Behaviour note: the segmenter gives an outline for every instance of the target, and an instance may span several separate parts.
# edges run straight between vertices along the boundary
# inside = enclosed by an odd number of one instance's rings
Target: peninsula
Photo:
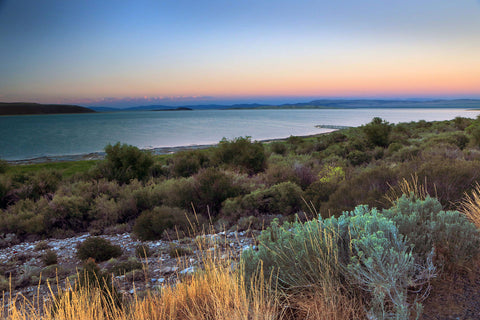
[[[48,104],[28,103],[21,102],[9,103],[0,102],[0,115],[23,115],[46,114],[60,114],[83,113],[92,113],[97,111],[88,108],[74,105]]]

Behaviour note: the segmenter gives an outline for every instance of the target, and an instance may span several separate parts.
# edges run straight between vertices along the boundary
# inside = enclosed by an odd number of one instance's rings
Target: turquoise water
[[[231,138],[242,136],[250,136],[256,140],[279,138],[287,137],[291,135],[307,135],[325,132],[330,130],[315,128],[315,125],[330,125],[357,126],[370,122],[372,118],[377,116],[393,123],[422,120],[446,120],[461,116],[475,118],[480,112],[460,109],[346,109],[340,110],[324,109],[314,110],[205,110],[156,112],[152,111],[59,115],[11,116],[0,117],[0,158],[8,160],[18,160],[49,156],[73,155],[100,152],[109,143],[123,142],[145,149],[152,148],[209,144],[216,143],[224,137]]]

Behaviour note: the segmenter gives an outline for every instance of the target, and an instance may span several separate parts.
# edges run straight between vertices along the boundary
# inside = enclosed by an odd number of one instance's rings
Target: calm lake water
[[[84,114],[20,116],[0,116],[0,158],[7,160],[20,160],[40,157],[85,154],[102,151],[106,144],[119,142],[126,143],[142,148],[152,148],[211,144],[216,143],[224,137],[231,138],[242,136],[250,136],[255,140],[260,140],[287,137],[291,135],[308,135],[331,131],[315,128],[315,125],[357,126],[370,122],[372,118],[377,116],[393,123],[422,120],[448,120],[459,116],[475,118],[480,112],[460,109],[346,109],[340,110],[324,109],[314,110],[207,110],[158,112],[152,111]]]

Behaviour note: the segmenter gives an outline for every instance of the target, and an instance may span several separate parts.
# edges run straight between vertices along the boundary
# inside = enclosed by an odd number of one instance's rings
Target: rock
[[[178,267],[171,267],[167,266],[165,267],[164,267],[159,270],[161,274],[168,274],[176,272],[178,269]]]
[[[195,267],[191,266],[179,272],[181,274],[191,274],[195,272]]]

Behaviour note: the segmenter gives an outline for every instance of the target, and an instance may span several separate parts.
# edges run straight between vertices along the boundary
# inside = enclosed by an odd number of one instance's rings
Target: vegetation
[[[202,224],[207,220],[224,228],[234,227],[239,218],[254,216],[263,221],[262,216],[280,214],[283,220],[292,220],[296,213],[303,212],[311,216],[311,212],[319,213],[324,218],[352,210],[361,203],[381,209],[391,206],[391,194],[401,186],[404,180],[414,176],[423,183],[424,193],[436,197],[447,211],[455,209],[466,193],[471,193],[480,178],[480,151],[474,128],[480,121],[460,117],[450,121],[390,124],[377,117],[362,127],[344,129],[327,134],[305,138],[291,137],[286,140],[263,144],[251,141],[249,137],[221,141],[218,146],[207,149],[180,152],[172,155],[157,157],[131,146],[119,144],[106,146],[106,158],[102,161],[83,161],[14,166],[1,163],[0,184],[0,233],[13,234],[21,240],[52,236],[63,237],[86,231],[96,234],[133,228],[140,239],[155,239],[176,233],[175,227],[182,232],[194,221]]]
[[[99,167],[100,175],[110,180],[115,180],[121,183],[127,183],[133,179],[142,180],[147,177],[149,171],[153,164],[153,159],[151,155],[144,151],[142,151],[135,147],[118,143],[114,145],[107,145],[105,148],[106,155],[105,160]]]
[[[143,299],[119,302],[115,288],[107,284],[111,273],[118,275],[129,274],[141,268],[140,260],[152,253],[145,244],[136,250],[136,258],[105,261],[108,272],[100,270],[96,263],[120,256],[123,252],[100,237],[89,237],[78,247],[77,256],[84,261],[83,272],[100,280],[100,286],[83,278],[79,289],[57,297],[41,316],[47,319],[62,312],[78,310],[101,313],[107,319],[157,318],[162,319],[355,319],[359,318],[396,319],[416,318],[422,311],[422,301],[428,294],[432,277],[447,277],[474,269],[473,264],[479,256],[480,149],[476,130],[480,120],[457,118],[451,121],[390,124],[376,117],[367,125],[306,138],[292,137],[283,141],[262,144],[247,137],[221,141],[217,147],[157,157],[127,145],[106,146],[106,160],[75,167],[75,163],[49,166],[0,166],[0,246],[8,246],[23,240],[67,236],[86,231],[98,235],[120,230],[132,230],[141,241],[194,235],[209,222],[217,231],[266,228],[257,239],[256,247],[243,251],[240,263],[223,259],[203,257],[204,270],[187,277],[180,276],[175,286],[163,286],[160,292],[152,291]],[[186,262],[195,252],[178,243],[167,253]],[[24,270],[14,284],[33,282],[42,270]],[[55,266],[56,260],[50,251],[42,252],[44,264]],[[0,288],[7,288],[7,278],[0,279]],[[48,250],[43,243],[37,250]]]
[[[86,260],[90,258],[98,262],[105,261],[119,256],[123,253],[120,247],[112,244],[108,240],[98,237],[88,237],[85,241],[78,245],[77,250],[77,255],[80,260]]]

